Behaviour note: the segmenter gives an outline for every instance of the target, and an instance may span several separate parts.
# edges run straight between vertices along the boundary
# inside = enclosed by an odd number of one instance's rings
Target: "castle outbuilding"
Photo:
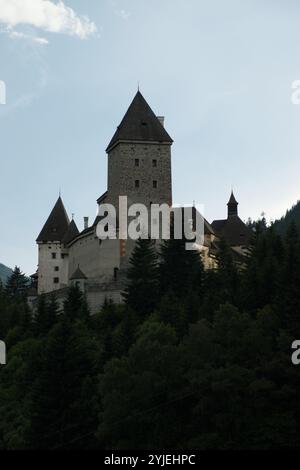
[[[213,221],[211,225],[215,233],[219,238],[223,238],[226,242],[234,251],[238,255],[244,256],[247,252],[251,239],[253,234],[251,230],[240,218],[238,214],[238,203],[232,191],[229,201],[227,205],[228,209],[227,215],[227,219],[221,220],[217,220]]]

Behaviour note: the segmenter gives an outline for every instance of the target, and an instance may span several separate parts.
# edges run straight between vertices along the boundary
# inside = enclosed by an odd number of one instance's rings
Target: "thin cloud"
[[[50,43],[49,42],[46,38],[41,37],[33,36],[20,32],[15,31],[11,31],[9,34],[10,38],[15,39],[22,39],[29,40],[42,45],[46,45]]]
[[[85,39],[91,35],[97,32],[97,26],[86,16],[78,16],[74,10],[66,6],[61,0],[57,3],[49,0],[0,0],[0,22],[12,29],[19,25],[29,25],[51,33],[61,33],[76,36],[81,39]],[[43,38],[36,38],[36,42],[43,42],[48,41]]]

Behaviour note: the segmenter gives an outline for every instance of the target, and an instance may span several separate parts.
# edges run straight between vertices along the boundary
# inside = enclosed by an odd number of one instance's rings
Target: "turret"
[[[68,254],[67,243],[79,232],[74,221],[70,221],[61,198],[59,197],[44,226],[36,241],[39,247],[38,285],[38,294],[52,292],[68,285]]]
[[[238,205],[239,203],[237,202],[233,193],[233,191],[232,191],[230,199],[227,205],[228,207],[228,218],[234,216],[238,216]]]
[[[171,156],[171,146],[173,142],[163,125],[164,121],[162,117],[157,117],[139,91],[138,91],[116,131],[107,148],[108,160],[108,194],[107,201],[117,206],[119,196],[128,196],[128,204],[142,203],[149,207],[151,203],[156,204],[166,203],[172,205]]]

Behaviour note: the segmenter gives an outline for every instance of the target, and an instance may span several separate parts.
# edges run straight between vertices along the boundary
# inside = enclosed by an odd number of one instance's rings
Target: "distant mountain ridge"
[[[296,225],[300,233],[300,201],[298,201],[291,209],[287,210],[286,214],[280,219],[276,221],[275,221],[273,225],[277,233],[281,235],[285,235],[288,229],[293,221]]]
[[[6,266],[0,263],[0,282],[1,280],[4,284],[6,282],[8,277],[12,274],[12,270]]]

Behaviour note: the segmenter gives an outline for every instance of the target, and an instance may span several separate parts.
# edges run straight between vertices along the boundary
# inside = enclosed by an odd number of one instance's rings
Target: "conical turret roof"
[[[238,203],[234,195],[233,190],[231,193],[231,196],[227,205],[238,205]]]
[[[140,92],[139,90],[134,98],[117,130],[107,148],[107,153],[116,144],[121,141],[141,141],[170,143],[170,145],[173,141],[158,118],[152,110]]]
[[[79,231],[76,224],[74,220],[72,220],[69,225],[69,227],[62,241],[66,245],[74,239],[79,233]]]
[[[80,280],[87,279],[87,278],[80,268],[78,264],[78,267],[71,277],[70,280]]]
[[[68,230],[70,223],[68,216],[63,203],[61,197],[59,197],[54,207],[43,228],[36,241],[41,243],[42,242],[62,242],[65,235]]]

